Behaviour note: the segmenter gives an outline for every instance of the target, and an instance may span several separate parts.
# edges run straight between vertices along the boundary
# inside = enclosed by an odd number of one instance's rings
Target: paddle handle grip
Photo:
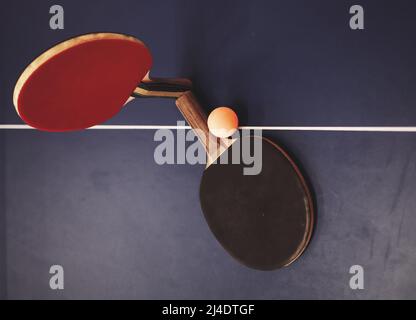
[[[210,138],[209,129],[207,123],[207,117],[205,113],[197,100],[191,91],[188,91],[183,94],[176,100],[176,104],[178,108],[187,122],[192,128],[197,136],[204,147],[206,152],[209,153],[209,136]]]
[[[220,139],[215,137],[210,133],[207,122],[207,116],[191,91],[187,91],[176,100],[176,105],[188,123],[192,128],[202,144],[207,154],[207,167],[214,163],[221,155],[224,152],[237,140],[235,139]]]

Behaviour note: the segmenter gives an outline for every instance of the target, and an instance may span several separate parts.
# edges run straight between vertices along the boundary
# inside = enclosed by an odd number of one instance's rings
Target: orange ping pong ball
[[[211,112],[208,118],[208,127],[211,133],[217,137],[221,138],[225,138],[229,137],[234,134],[234,133],[238,128],[238,118],[235,112],[231,108],[225,107],[218,107]]]

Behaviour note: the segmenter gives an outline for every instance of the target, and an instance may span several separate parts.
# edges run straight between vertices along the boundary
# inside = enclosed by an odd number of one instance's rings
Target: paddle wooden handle
[[[222,153],[228,149],[237,139],[220,139],[215,137],[210,133],[207,122],[207,116],[191,91],[187,91],[180,96],[176,101],[176,105],[188,123],[192,128],[202,144],[207,154],[207,167],[214,163]]]
[[[192,128],[199,139],[203,145],[208,155],[209,151],[209,129],[207,123],[207,116],[191,91],[188,91],[183,94],[176,100],[176,104],[178,108],[188,123]]]

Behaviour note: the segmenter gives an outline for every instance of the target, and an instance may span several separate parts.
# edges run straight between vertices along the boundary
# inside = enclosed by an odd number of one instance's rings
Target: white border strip
[[[313,131],[336,132],[416,132],[416,127],[408,126],[399,127],[391,126],[347,126],[343,127],[327,126],[241,126],[240,129],[253,130],[276,131]],[[88,130],[154,130],[165,129],[176,130],[191,129],[191,126],[163,125],[100,125],[89,128]],[[0,130],[33,130],[35,129],[27,125],[17,124],[4,124],[0,126]]]

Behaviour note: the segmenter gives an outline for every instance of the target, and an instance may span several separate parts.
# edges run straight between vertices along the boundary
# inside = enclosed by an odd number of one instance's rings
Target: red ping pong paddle
[[[18,115],[28,124],[41,130],[52,131],[67,131],[84,129],[101,123],[111,118],[133,97],[164,97],[175,98],[177,106],[189,124],[195,131],[207,153],[207,167],[201,180],[200,195],[201,206],[209,226],[218,240],[229,253],[243,264],[256,269],[270,270],[289,265],[299,257],[305,249],[312,235],[314,215],[311,193],[298,167],[283,149],[267,139],[253,136],[241,138],[249,142],[260,141],[262,146],[262,172],[256,176],[243,175],[243,164],[223,164],[214,162],[221,154],[230,158],[234,147],[242,141],[213,138],[209,133],[206,116],[191,90],[191,81],[184,79],[152,79],[148,76],[152,61],[150,52],[141,41],[125,35],[110,33],[84,35],[64,42],[48,50],[32,62],[22,74],[16,85],[13,98]]]
[[[41,55],[30,64],[22,74],[16,84],[13,98],[16,111],[25,122],[38,129],[48,131],[68,131],[84,129],[101,123],[113,117],[131,96],[144,96],[177,97],[179,93],[188,90],[191,85],[190,81],[185,79],[174,79],[165,81],[161,83],[157,80],[150,79],[148,75],[152,62],[151,54],[147,48],[140,40],[125,35],[109,33],[99,33],[80,36],[66,41],[55,46]]]

